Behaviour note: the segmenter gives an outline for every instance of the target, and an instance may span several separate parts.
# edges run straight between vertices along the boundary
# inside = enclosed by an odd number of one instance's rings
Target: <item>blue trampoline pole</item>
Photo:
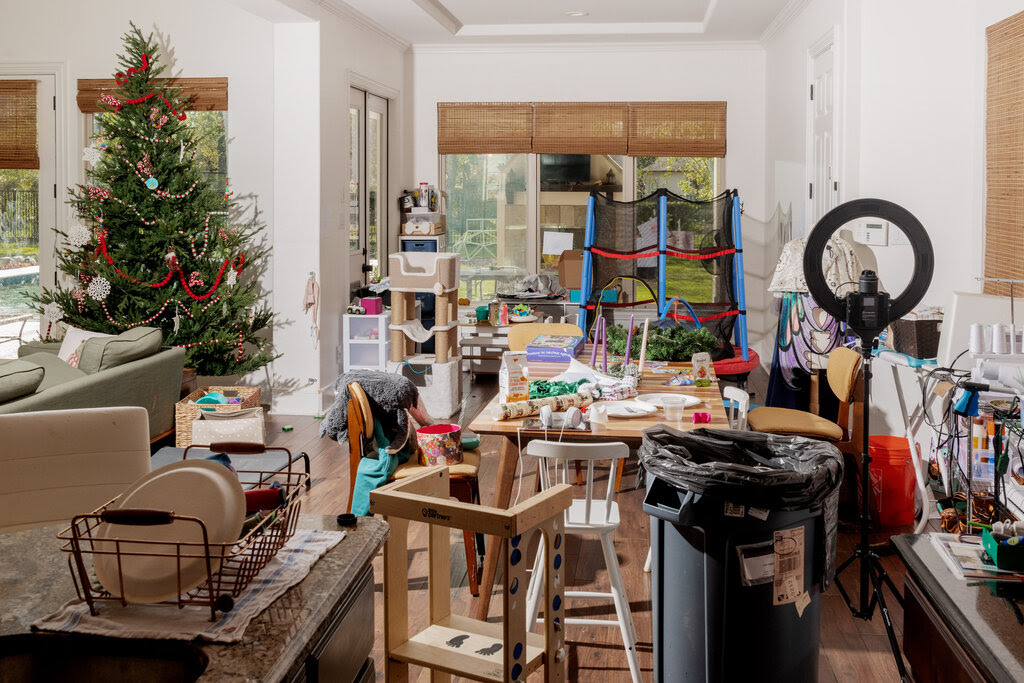
[[[660,315],[667,310],[666,297],[667,260],[666,256],[668,236],[667,217],[667,194],[665,190],[659,190],[658,209],[659,218],[658,245],[659,252],[658,261],[658,293],[657,308]]]
[[[732,227],[734,246],[736,250],[733,263],[734,273],[734,284],[736,289],[737,303],[740,311],[739,318],[738,340],[741,346],[743,361],[749,361],[745,294],[744,267],[742,248],[741,205],[738,192],[733,197]]]
[[[588,198],[584,242],[584,249],[581,282],[580,300],[578,312],[578,324],[582,331],[585,342],[587,335],[587,315],[586,306],[589,299],[592,286],[592,268],[593,262],[591,250],[594,239],[594,215],[595,201],[593,191]]]

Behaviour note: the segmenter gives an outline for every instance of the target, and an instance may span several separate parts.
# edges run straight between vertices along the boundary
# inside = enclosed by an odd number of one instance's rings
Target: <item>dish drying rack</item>
[[[188,605],[210,607],[210,621],[216,621],[218,611],[227,612],[233,609],[235,600],[294,534],[300,513],[302,493],[310,487],[309,473],[295,468],[296,463],[309,460],[304,452],[295,456],[284,447],[267,448],[261,444],[237,443],[216,443],[199,447],[222,453],[253,455],[274,451],[284,452],[288,459],[287,470],[237,470],[240,483],[258,486],[276,481],[281,483],[283,501],[276,509],[261,511],[262,518],[238,540],[228,543],[210,543],[206,527],[201,519],[164,510],[140,509],[107,509],[119,499],[115,498],[91,513],[78,515],[56,536],[62,541],[61,550],[69,554],[68,563],[78,597],[86,601],[93,616],[98,614],[97,604],[104,601],[115,601],[126,607],[130,601],[123,596],[122,557],[163,557],[178,564],[178,599],[157,604],[175,605],[180,609]],[[137,539],[102,539],[95,537],[102,524],[145,526],[169,524],[177,520],[200,526],[203,541],[184,542],[152,541]],[[122,595],[114,594],[99,586],[90,573],[86,556],[116,556]],[[182,591],[181,565],[183,560],[194,561],[197,557],[205,558],[207,579],[193,590]],[[188,459],[189,447],[184,450],[183,460]]]

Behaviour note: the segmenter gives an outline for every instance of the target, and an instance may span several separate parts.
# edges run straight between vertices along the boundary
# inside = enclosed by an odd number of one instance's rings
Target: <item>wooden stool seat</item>
[[[462,463],[448,466],[450,476],[453,481],[462,478],[477,478],[482,454],[478,449],[464,451]],[[397,468],[392,477],[393,480],[399,480],[414,476],[433,467],[414,462],[410,460]]]

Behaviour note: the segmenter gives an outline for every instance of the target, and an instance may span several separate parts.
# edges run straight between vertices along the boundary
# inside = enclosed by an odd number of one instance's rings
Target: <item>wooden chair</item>
[[[375,448],[373,433],[373,418],[369,401],[362,387],[357,383],[348,384],[350,398],[347,405],[350,476],[349,481],[349,501],[347,511],[351,513],[354,488],[359,462],[371,449]],[[452,496],[461,502],[469,504],[479,503],[480,499],[478,474],[481,455],[478,450],[464,451],[464,462],[449,467]],[[467,572],[471,593],[475,597],[479,595],[479,583],[484,545],[483,534],[476,537],[470,532],[464,532]],[[390,481],[405,479],[420,473],[429,468],[412,459],[398,466]]]
[[[119,495],[133,482],[150,471],[149,420],[147,411],[140,407],[107,407],[99,408],[29,412],[0,416],[0,467],[4,471],[3,488],[0,492],[0,533],[59,523],[68,524],[74,515],[90,512]]]
[[[564,552],[562,514],[572,501],[569,486],[556,486],[508,510],[450,501],[448,468],[438,466],[370,492],[370,510],[382,515],[391,528],[384,549],[384,615],[385,679],[390,682],[407,682],[410,664],[431,668],[431,682],[442,683],[455,675],[481,681],[525,681],[531,672],[544,665],[544,681],[554,682],[566,680],[566,661],[561,567]],[[502,539],[504,563],[504,622],[499,624],[451,614],[449,528],[491,534]],[[429,611],[427,628],[417,633],[410,633],[409,614],[408,530],[410,520],[428,523],[428,568]],[[544,634],[529,633],[526,620],[526,551],[534,535],[539,535],[549,557],[556,558],[546,575],[544,588],[546,616]]]
[[[859,454],[861,447],[861,436],[863,403],[857,380],[861,369],[861,357],[855,350],[839,346],[829,354],[829,362],[826,375],[829,386],[840,402],[837,422],[833,422],[813,413],[783,408],[759,407],[749,412],[747,422],[752,431],[789,435],[804,436],[833,442],[843,453]]]
[[[621,633],[632,678],[635,683],[642,681],[636,646],[637,638],[625,589],[612,538],[620,523],[619,508],[614,499],[616,472],[629,453],[628,445],[620,442],[606,443],[567,443],[535,440],[528,444],[525,452],[538,458],[542,494],[556,484],[566,484],[569,460],[587,463],[585,497],[573,500],[564,515],[565,534],[590,535],[599,536],[608,573],[611,592],[578,591],[565,591],[565,598],[611,598],[614,604],[617,620],[566,618],[564,623],[592,626],[617,626]],[[528,607],[528,629],[536,621],[540,600],[540,582],[549,570],[545,557],[545,548],[541,545],[537,553],[527,595]],[[594,496],[595,463],[599,460],[610,460],[612,464],[604,496],[599,499]],[[560,557],[553,560],[553,567],[558,568],[562,561]]]
[[[582,336],[583,332],[577,325],[566,323],[517,323],[510,327],[508,335],[508,346],[510,351],[524,351],[529,343],[539,335],[555,335]]]

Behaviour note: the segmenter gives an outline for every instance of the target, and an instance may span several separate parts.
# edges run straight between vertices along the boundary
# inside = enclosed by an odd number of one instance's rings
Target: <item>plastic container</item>
[[[665,396],[661,398],[665,422],[678,422],[682,420],[683,414],[683,398],[680,396]]]
[[[842,456],[833,445],[814,440],[738,431],[699,429],[687,433],[659,425],[645,431],[639,457],[648,474],[648,489],[643,508],[651,517],[654,681],[783,682],[817,680],[822,596],[834,573],[838,488],[842,475]]]
[[[434,424],[417,429],[417,442],[421,449],[420,463],[427,466],[442,465],[454,465],[463,462],[463,451],[460,425],[454,424]]]
[[[869,437],[869,453],[872,459],[869,468],[872,490],[870,502],[873,516],[883,526],[900,526],[914,523],[915,505],[915,479],[910,448],[907,440],[903,437],[884,435],[874,435]]]

